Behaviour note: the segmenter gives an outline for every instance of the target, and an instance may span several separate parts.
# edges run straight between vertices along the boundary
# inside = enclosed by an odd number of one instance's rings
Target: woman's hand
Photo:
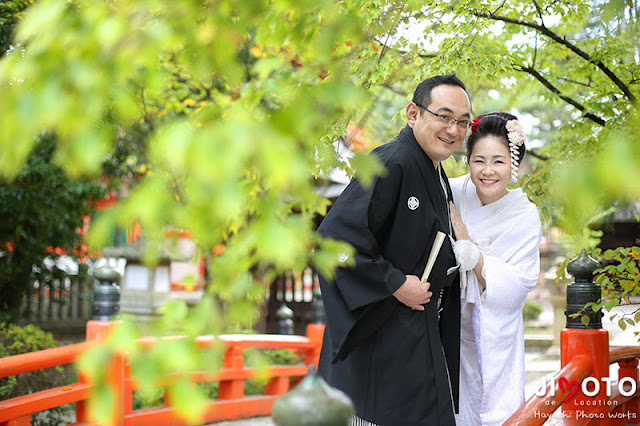
[[[470,238],[468,234],[467,228],[462,220],[460,215],[457,211],[452,201],[449,204],[450,214],[452,225],[453,231],[457,240],[469,240]]]
[[[470,240],[468,233],[467,227],[462,220],[460,215],[457,211],[453,203],[451,201],[449,205],[453,231],[455,235],[457,240]],[[484,256],[480,251],[479,257],[476,264],[473,268],[473,272],[474,272],[483,290],[486,289],[486,283],[485,279],[482,274],[482,271],[484,263]]]

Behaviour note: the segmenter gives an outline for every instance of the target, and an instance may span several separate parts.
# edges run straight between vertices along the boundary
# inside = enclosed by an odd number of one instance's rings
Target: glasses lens
[[[455,119],[452,118],[452,117],[444,115],[439,115],[438,117],[442,123],[446,125],[446,126],[450,126],[454,124],[455,123]]]

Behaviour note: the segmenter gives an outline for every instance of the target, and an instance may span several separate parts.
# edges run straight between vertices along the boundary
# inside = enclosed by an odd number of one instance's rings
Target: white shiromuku
[[[541,225],[537,208],[519,188],[509,191],[507,195],[494,202],[483,206],[476,193],[476,189],[469,175],[450,180],[455,205],[467,227],[470,239],[479,247],[484,259],[482,274],[487,288],[483,291],[473,270],[460,273],[465,275],[461,281],[460,413],[456,418],[456,423],[467,426],[482,425],[501,425],[524,403],[524,339],[522,309],[527,295],[539,280],[539,246],[541,242]]]

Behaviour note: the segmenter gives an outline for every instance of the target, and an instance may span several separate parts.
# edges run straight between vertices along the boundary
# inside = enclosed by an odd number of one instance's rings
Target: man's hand
[[[429,303],[433,292],[429,291],[430,283],[422,283],[418,277],[414,275],[406,275],[406,280],[393,294],[399,301],[414,310],[424,311],[424,307],[423,304]]]

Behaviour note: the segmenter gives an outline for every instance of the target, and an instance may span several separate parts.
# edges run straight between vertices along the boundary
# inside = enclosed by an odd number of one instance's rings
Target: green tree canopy
[[[72,179],[57,165],[51,162],[55,147],[55,139],[50,135],[45,135],[38,138],[35,146],[27,162],[13,181],[9,181],[5,178],[0,178],[0,215],[3,219],[0,223],[0,309],[2,313],[2,321],[18,319],[18,313],[22,304],[23,294],[28,285],[32,285],[32,268],[42,268],[44,259],[49,256],[55,256],[50,249],[62,249],[72,256],[80,251],[82,240],[78,231],[83,225],[83,216],[91,211],[90,200],[100,199],[104,193],[104,186],[84,179]]]
[[[0,3],[0,51],[3,55],[10,48],[13,37],[13,33],[15,25],[21,18],[25,9],[34,2],[32,0],[8,0]]]
[[[544,102],[528,104],[528,109],[542,118],[536,129],[543,143],[536,153],[542,160],[534,175],[523,178],[530,195],[549,216],[577,235],[602,206],[622,198],[637,200],[640,194],[637,134],[638,61],[638,5],[631,2],[534,0],[522,2],[467,0],[440,2],[377,0],[314,1],[304,0],[243,1],[76,0],[40,0],[26,12],[15,36],[25,55],[12,54],[0,60],[0,171],[8,178],[15,178],[33,149],[36,135],[46,131],[57,136],[56,160],[70,175],[98,175],[118,140],[134,140],[140,148],[132,162],[146,162],[144,176],[125,202],[94,225],[90,242],[101,247],[115,225],[139,219],[152,252],[165,227],[187,228],[205,249],[223,241],[228,249],[212,263],[213,289],[232,306],[230,319],[249,318],[244,305],[253,283],[248,271],[253,268],[282,270],[311,263],[328,274],[336,263],[336,252],[349,249],[336,242],[319,240],[313,232],[314,216],[325,212],[328,202],[313,191],[314,179],[333,167],[341,167],[332,145],[351,119],[362,126],[384,106],[398,112],[388,126],[374,123],[379,135],[401,126],[402,110],[417,83],[430,75],[455,72],[467,82],[475,105],[495,105],[488,94],[497,92],[504,106],[526,94]],[[369,157],[358,155],[349,164],[366,181],[380,169]],[[203,332],[203,310],[191,317],[177,310],[172,318],[188,322],[192,333]]]

